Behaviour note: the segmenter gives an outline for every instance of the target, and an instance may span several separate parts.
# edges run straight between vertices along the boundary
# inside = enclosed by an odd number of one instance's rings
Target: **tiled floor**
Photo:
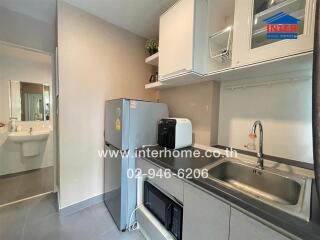
[[[91,207],[71,215],[60,217],[57,210],[57,202],[55,193],[44,196],[0,208],[0,239],[3,240],[144,240],[143,236],[138,231],[130,232],[120,233],[103,203],[95,205]]]
[[[0,176],[0,205],[1,205],[19,200],[30,197],[40,194],[48,192],[53,191],[54,183],[53,185],[54,179],[54,167],[47,167],[45,168],[37,169],[24,172]]]

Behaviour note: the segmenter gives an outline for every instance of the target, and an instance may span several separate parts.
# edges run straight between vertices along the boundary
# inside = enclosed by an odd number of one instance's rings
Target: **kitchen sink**
[[[256,165],[233,158],[224,158],[215,163],[205,167],[208,171],[208,178],[213,181],[218,182],[227,187],[240,192],[288,213],[308,221],[310,217],[310,209],[311,187],[312,179],[292,173],[283,172],[276,169],[269,168],[265,168],[262,170],[256,167]]]

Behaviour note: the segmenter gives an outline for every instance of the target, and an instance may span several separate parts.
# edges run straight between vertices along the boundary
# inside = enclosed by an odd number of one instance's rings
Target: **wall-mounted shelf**
[[[167,85],[160,82],[161,81],[156,81],[158,82],[150,83],[145,85],[145,89],[146,89],[158,90],[167,88],[171,87]]]
[[[144,87],[147,89],[155,89],[160,90],[160,89],[186,85],[194,83],[198,83],[206,81],[216,81],[220,82],[225,81],[232,81],[248,79],[261,78],[272,78],[281,75],[285,75],[288,79],[288,77],[296,75],[298,73],[301,75],[310,76],[310,72],[312,71],[313,51],[304,53],[258,63],[243,66],[239,67],[230,67],[212,72],[205,75],[198,74],[193,72],[183,73],[170,78],[162,79],[164,80],[154,83],[148,84]]]
[[[156,53],[150,56],[145,59],[145,63],[155,66],[158,66],[159,54],[159,52]]]

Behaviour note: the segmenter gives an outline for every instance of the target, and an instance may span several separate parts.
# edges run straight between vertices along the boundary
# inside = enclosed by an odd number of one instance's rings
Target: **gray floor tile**
[[[34,196],[40,194],[48,192],[53,191],[54,183],[53,185],[54,179],[54,167],[47,167],[45,168],[37,169],[18,173],[0,176],[0,205],[1,205],[16,201],[26,198]]]
[[[105,239],[109,240],[144,240],[143,236],[138,231],[121,233],[123,232],[119,232],[104,204],[98,204],[68,216],[59,216],[57,205],[57,198],[56,194],[50,194],[48,195],[39,197],[8,206],[0,208],[0,239],[3,240],[101,240]]]
[[[41,219],[41,221],[36,221],[32,223],[27,223],[27,221],[23,228],[22,231],[22,236],[21,240],[64,240],[61,223],[60,224],[58,212]]]
[[[142,234],[138,231],[128,232],[123,232],[125,233],[120,232],[116,229],[114,229],[102,235],[95,239],[90,239],[93,240],[145,240],[145,239]]]
[[[98,204],[90,208],[90,210],[93,214],[94,220],[96,227],[97,232],[100,234],[102,234],[112,230],[118,230],[112,218],[107,209],[103,203],[99,204]]]
[[[50,215],[58,213],[58,205],[56,199],[56,194],[49,194],[44,196],[43,196],[33,199],[30,203],[29,210],[28,212],[26,221],[30,223],[37,222],[38,222]]]
[[[17,240],[21,238],[22,234],[22,230],[26,221],[27,216],[31,203],[30,201],[25,201],[20,203],[19,203],[0,208],[0,239],[13,240]]]
[[[63,235],[66,237],[64,238],[70,240],[77,239],[81,240],[84,239],[89,239],[96,234],[96,228],[95,224],[94,217],[90,209],[86,209],[77,213],[67,216],[61,217],[60,219],[62,226]]]

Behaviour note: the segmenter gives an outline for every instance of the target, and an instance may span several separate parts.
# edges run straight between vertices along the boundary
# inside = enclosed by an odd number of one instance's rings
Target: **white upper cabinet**
[[[160,17],[159,50],[159,78],[161,87],[175,86],[198,82],[204,79],[221,81],[231,75],[237,80],[237,70],[244,66],[253,67],[250,71],[255,71],[259,63],[271,63],[276,59],[280,60],[276,72],[282,73],[283,69],[295,70],[295,65],[291,67],[288,58],[297,58],[306,53],[310,53],[313,49],[315,13],[316,0],[193,0],[180,0]],[[297,39],[274,39],[274,30],[285,29],[284,34],[288,34],[289,30],[297,30],[295,36],[293,31],[289,33]],[[302,60],[301,64],[306,66],[308,72],[311,65],[311,61],[306,62]],[[246,78],[245,73],[238,78]]]
[[[235,5],[233,47],[233,53],[232,62],[233,66],[238,66],[260,62],[301,53],[313,50],[313,39],[315,12],[315,0],[236,0]],[[269,32],[274,32],[279,25],[277,24],[282,24],[282,27],[286,26],[285,31],[288,31],[290,27],[295,28],[297,23],[298,36],[297,39],[269,39],[275,35],[271,35],[267,36],[267,24],[273,24]],[[293,25],[288,26],[289,23]]]
[[[206,24],[207,0],[180,0],[160,17],[159,49],[159,79],[162,80],[179,75],[192,72],[200,73],[200,74],[204,72],[204,66],[206,42],[204,31]]]

